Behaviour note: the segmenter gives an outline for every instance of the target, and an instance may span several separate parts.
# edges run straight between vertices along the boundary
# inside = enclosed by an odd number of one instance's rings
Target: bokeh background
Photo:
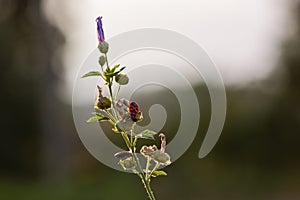
[[[83,146],[75,130],[71,109],[72,84],[77,70],[86,57],[95,47],[97,43],[94,20],[100,14],[106,17],[105,27],[107,37],[134,29],[146,27],[165,28],[182,33],[201,44],[219,67],[224,79],[227,93],[228,109],[224,130],[219,141],[211,153],[203,159],[198,159],[197,155],[208,123],[210,113],[208,92],[202,84],[197,87],[202,93],[201,110],[202,120],[197,137],[187,152],[175,163],[167,168],[168,177],[157,178],[152,183],[158,199],[209,199],[258,199],[291,200],[300,199],[300,144],[300,1],[265,0],[243,1],[234,0],[218,1],[135,1],[103,1],[13,0],[0,0],[0,57],[1,69],[0,90],[1,94],[0,191],[0,199],[6,200],[33,199],[88,199],[146,199],[144,190],[137,177],[108,168],[92,157]],[[171,124],[165,130],[174,130]]]

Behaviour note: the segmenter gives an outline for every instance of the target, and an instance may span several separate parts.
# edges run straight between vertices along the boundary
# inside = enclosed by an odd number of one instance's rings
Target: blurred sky
[[[109,0],[105,1],[93,0],[82,1],[78,0],[45,0],[44,9],[48,18],[65,34],[66,44],[63,50],[64,63],[67,75],[64,89],[64,93],[70,98],[74,78],[78,69],[92,50],[97,46],[96,27],[95,18],[100,15],[104,17],[103,20],[106,38],[110,38],[120,33],[140,28],[161,28],[176,31],[187,36],[203,47],[219,68],[226,84],[242,84],[265,78],[276,65],[280,51],[280,45],[282,41],[291,30],[290,13],[288,1],[284,0],[205,0],[191,0],[187,1],[179,0],[165,0],[161,1],[155,0],[125,0]]]

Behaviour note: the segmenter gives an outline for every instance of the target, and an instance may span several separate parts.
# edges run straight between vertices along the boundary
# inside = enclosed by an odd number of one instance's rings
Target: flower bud
[[[101,110],[106,109],[112,108],[111,107],[111,102],[109,98],[105,97],[99,97],[95,104],[95,108],[98,109],[103,109]]]
[[[107,53],[109,48],[109,44],[105,41],[104,41],[100,43],[99,42],[98,48],[100,52],[106,54]]]
[[[120,85],[124,85],[128,84],[129,80],[128,76],[124,74],[118,74],[116,77],[116,82],[120,84]]]
[[[107,109],[111,108],[111,102],[109,98],[105,97],[103,97],[102,92],[102,88],[98,85],[97,84],[98,91],[99,93],[97,101],[95,103],[94,108],[97,109]]]
[[[101,66],[105,66],[104,65],[106,62],[105,56],[101,55],[103,56],[100,56],[98,61]]]
[[[105,40],[104,35],[104,33],[102,25],[102,16],[98,16],[100,17],[97,17],[96,21],[97,23],[97,32],[99,43],[101,43]]]

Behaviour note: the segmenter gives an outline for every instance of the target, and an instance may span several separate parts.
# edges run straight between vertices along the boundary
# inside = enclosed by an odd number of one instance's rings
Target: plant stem
[[[115,119],[119,120],[119,118],[116,111],[115,110],[114,95],[113,97],[112,86],[113,78],[109,78],[107,85],[108,85],[110,95],[112,103],[113,112]],[[106,53],[105,56],[107,69],[110,69],[108,62],[107,55]]]
[[[155,200],[155,197],[150,185],[150,182],[146,180],[146,178],[144,174],[142,173],[143,174],[139,174],[140,178],[141,178],[147,193],[150,200]]]
[[[146,177],[147,181],[149,178],[150,180],[151,174],[150,172],[150,176],[148,176],[148,172],[150,164],[150,160],[151,160],[150,156],[147,156],[146,170]]]
[[[122,131],[121,134],[125,142],[127,147],[129,150],[130,151],[132,152],[132,144],[130,142],[128,137],[126,133]]]
[[[122,131],[121,134],[126,144],[126,145],[129,150],[133,155],[133,159],[135,159],[140,172],[135,172],[141,179],[150,200],[155,200],[155,197],[150,185],[150,179],[152,171],[150,174],[150,177],[148,177],[148,171],[149,165],[150,160],[147,160],[147,164],[146,171],[144,173],[136,153],[135,152],[135,148],[137,141],[137,137],[133,135],[134,127],[135,126],[133,126],[131,131],[130,140],[126,132]],[[105,111],[107,115],[111,118],[111,121],[116,122],[119,120],[119,116],[115,109],[115,99],[117,99],[120,89],[120,84],[114,98],[112,90],[112,86],[113,78],[109,78],[107,82],[112,103],[112,109],[113,115],[111,115],[111,113],[107,111]],[[107,54],[105,54],[106,63],[107,69],[110,69],[108,63]]]
[[[130,142],[132,146],[133,147],[134,147],[133,144],[133,130],[131,130],[130,133]]]
[[[141,179],[150,200],[155,200],[155,197],[150,185],[150,179],[147,179],[146,174],[147,173],[143,173],[143,169],[142,171],[141,165],[137,156],[135,152],[133,152],[134,158],[136,160],[138,167],[141,172],[139,173],[138,174]]]
[[[118,116],[115,110],[115,105],[114,101],[115,103],[114,99],[111,86],[111,83],[108,84],[109,90],[109,91],[112,103],[112,107],[114,116],[118,121]]]
[[[152,175],[155,170],[156,172],[156,170],[160,165],[160,163],[156,163],[155,167],[153,168],[150,174],[150,178],[151,176]]]
[[[118,87],[115,97],[116,101],[118,99],[118,95],[120,90],[121,85],[119,84],[118,83]]]
[[[115,124],[116,120],[113,116],[112,116],[110,112],[106,110],[103,111],[108,115],[108,116]]]
[[[107,53],[105,53],[105,57],[106,63],[107,68],[110,69],[109,65],[108,64]]]

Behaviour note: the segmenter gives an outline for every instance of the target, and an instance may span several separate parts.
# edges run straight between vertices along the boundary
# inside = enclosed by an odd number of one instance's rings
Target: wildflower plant
[[[104,81],[110,96],[104,96],[103,91],[104,87],[97,85],[98,91],[98,96],[94,105],[95,111],[93,116],[86,121],[89,122],[109,122],[112,127],[112,133],[121,135],[127,147],[127,151],[117,152],[113,155],[119,160],[118,162],[123,169],[139,176],[146,190],[149,199],[154,200],[155,197],[150,185],[151,178],[159,176],[165,176],[168,174],[164,171],[158,169],[171,164],[170,157],[165,151],[166,149],[166,137],[162,132],[158,135],[161,141],[161,145],[160,149],[155,145],[148,146],[144,145],[139,149],[137,149],[137,143],[143,139],[154,140],[156,132],[148,129],[138,132],[135,131],[135,125],[143,119],[142,113],[138,103],[123,98],[119,98],[118,93],[119,95],[120,88],[128,84],[129,80],[128,76],[122,72],[126,67],[119,64],[110,67],[107,57],[107,54],[109,50],[109,44],[105,41],[103,28],[102,25],[102,17],[98,17],[96,20],[97,24],[98,42],[99,40],[98,48],[101,54],[98,61],[100,66],[98,71],[91,71],[82,76],[82,78],[94,76],[97,76]],[[145,162],[139,161],[143,157],[138,157],[139,152],[144,158]],[[117,85],[117,91],[113,91],[113,85]],[[142,163],[145,163],[143,167]]]

